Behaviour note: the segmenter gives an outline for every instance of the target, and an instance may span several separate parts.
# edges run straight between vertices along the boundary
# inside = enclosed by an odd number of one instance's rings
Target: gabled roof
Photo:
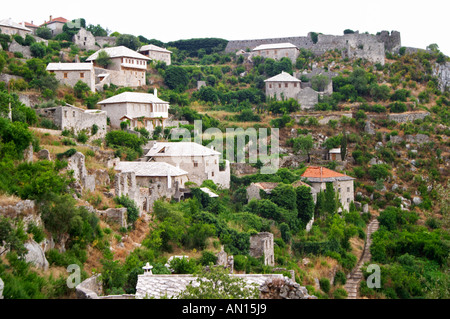
[[[146,156],[151,157],[176,157],[203,156],[220,155],[220,153],[212,149],[206,147],[200,144],[192,142],[156,142],[146,155]]]
[[[123,92],[123,93],[116,95],[102,101],[98,102],[98,104],[108,104],[125,103],[129,102],[130,103],[144,103],[148,104],[157,103],[168,104],[168,102],[162,100],[153,94],[148,93],[128,92]]]
[[[115,166],[115,170],[123,172],[134,172],[137,176],[146,177],[177,176],[181,176],[186,175],[189,173],[168,163],[162,162],[120,162]]]
[[[40,26],[43,26],[54,23],[62,23],[64,24],[69,22],[70,21],[62,17],[58,17],[53,19],[52,19],[48,21],[46,21]]]
[[[155,51],[168,53],[172,53],[172,52],[164,48],[162,48],[152,44],[147,45],[143,46],[138,50],[139,52],[146,51]]]
[[[296,46],[291,43],[274,43],[272,44],[266,44],[260,45],[254,48],[253,51],[265,50],[276,49],[293,48],[297,48]]]
[[[300,82],[302,81],[298,79],[286,72],[282,71],[281,73],[275,76],[265,80],[264,82]]]
[[[314,182],[332,182],[337,181],[354,180],[354,178],[334,171],[324,167],[314,166],[309,166],[306,170],[301,176],[307,178],[309,181]]]
[[[127,57],[140,59],[145,60],[151,60],[151,59],[143,55],[124,46],[118,46],[116,47],[110,47],[101,49],[96,52],[87,58],[86,61],[92,61],[96,60],[100,51],[105,51],[111,58],[122,57]]]
[[[47,67],[47,71],[79,71],[77,70],[84,71],[92,71],[93,69],[93,64],[91,63],[49,63]]]
[[[32,24],[34,23],[24,22],[24,26],[28,28],[39,28],[39,26]]]
[[[10,18],[6,19],[0,20],[0,26],[1,26],[18,29],[30,32],[32,32],[31,30],[20,24],[15,22]]]

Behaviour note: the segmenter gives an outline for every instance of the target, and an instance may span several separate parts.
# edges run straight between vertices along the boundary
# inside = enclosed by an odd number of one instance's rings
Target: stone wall
[[[309,109],[313,109],[314,107],[318,102],[318,96],[319,96],[318,92],[309,87],[308,87],[301,90],[300,91],[298,95],[298,101],[302,110]]]
[[[101,48],[96,44],[96,40],[92,33],[83,28],[80,28],[79,32],[73,36],[72,40],[76,46],[77,46],[81,49],[89,51],[90,50],[97,50]]]
[[[125,227],[126,228],[128,226],[127,221],[127,208],[123,207],[121,208],[107,208],[109,209],[103,211],[99,210],[96,211],[97,215],[101,217],[108,219],[106,220],[111,220],[118,223],[121,227]]]
[[[401,45],[401,40],[400,33],[396,31],[389,32],[387,31],[382,31],[376,35],[355,33],[343,35],[318,35],[318,39],[317,43],[313,43],[310,32],[307,36],[249,40],[239,40],[229,41],[225,50],[227,52],[233,52],[241,50],[252,49],[263,44],[286,43],[291,43],[295,45],[299,48],[310,50],[316,55],[320,55],[324,53],[328,50],[332,50],[336,49],[341,50],[346,54],[356,58],[365,58],[373,62],[380,62],[384,63],[384,50],[392,52],[399,49]]]
[[[95,39],[96,44],[97,44],[102,48],[106,45],[112,47],[114,47],[116,44],[116,37],[102,37],[96,36]]]
[[[89,175],[85,166],[85,156],[81,152],[77,152],[68,159],[68,163],[67,170],[73,170],[73,176],[82,188],[87,189],[91,191],[95,191],[95,176]],[[78,192],[82,192],[81,191],[78,186],[76,186]]]
[[[18,43],[14,40],[13,40],[9,46],[8,50],[11,52],[17,52],[22,53],[23,57],[26,58],[31,58],[32,56],[31,51],[29,46],[23,46]]]
[[[17,93],[20,102],[24,104],[25,106],[33,108],[35,106],[41,103],[40,99],[40,95],[23,93],[24,92],[20,93]]]
[[[388,114],[388,118],[390,121],[394,121],[399,123],[412,122],[418,119],[424,120],[423,119],[427,116],[431,114],[428,112],[409,112],[407,113],[394,113]]]

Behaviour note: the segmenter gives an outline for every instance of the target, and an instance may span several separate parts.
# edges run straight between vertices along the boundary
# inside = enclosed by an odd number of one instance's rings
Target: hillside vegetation
[[[171,255],[188,255],[191,259],[172,263],[175,274],[193,273],[214,262],[221,247],[234,256],[234,270],[241,273],[265,273],[294,271],[296,281],[320,298],[344,298],[346,277],[356,265],[364,246],[367,224],[375,217],[380,221],[380,229],[374,234],[371,248],[372,262],[381,266],[381,288],[370,289],[362,280],[360,294],[367,298],[449,298],[449,227],[450,91],[441,92],[432,70],[434,64],[449,61],[434,45],[434,50],[407,54],[386,53],[386,64],[374,64],[362,59],[348,60],[336,49],[318,57],[303,49],[295,64],[285,57],[279,61],[257,57],[250,62],[241,55],[223,53],[227,41],[222,39],[196,39],[175,41],[166,44],[139,36],[135,41],[165,45],[172,53],[173,65],[152,61],[147,71],[147,84],[137,89],[105,86],[103,92],[93,93],[80,82],[73,88],[62,85],[45,70],[49,62],[73,62],[77,54],[82,62],[93,52],[82,51],[62,36],[49,40],[47,47],[28,38],[14,40],[30,47],[34,58],[26,59],[5,49],[12,38],[0,34],[0,73],[18,76],[7,84],[0,81],[0,205],[5,206],[26,199],[35,200],[43,225],[24,224],[23,220],[0,216],[0,277],[5,283],[4,297],[9,298],[74,298],[74,290],[67,288],[68,266],[75,263],[82,268],[82,280],[100,272],[105,294],[134,294],[138,276],[147,262],[153,265],[153,274],[171,273],[164,265]],[[256,174],[231,176],[231,189],[221,189],[209,180],[202,184],[220,196],[212,199],[193,186],[191,198],[178,203],[167,199],[156,201],[151,214],[137,218],[136,204],[128,199],[108,196],[113,189],[114,171],[107,168],[101,157],[108,152],[125,160],[134,160],[142,156],[142,147],[150,140],[169,140],[170,129],[150,134],[142,129],[140,138],[123,131],[110,131],[104,139],[90,139],[88,131],[76,135],[69,131],[50,133],[42,129],[57,129],[54,123],[38,116],[35,109],[68,104],[95,110],[99,101],[125,91],[152,92],[156,88],[160,98],[170,102],[172,118],[190,121],[185,127],[193,131],[193,120],[202,119],[203,130],[214,127],[225,133],[226,128],[280,128],[281,158],[294,154],[306,156],[298,165],[280,168],[274,175],[260,174],[261,163],[253,164]],[[311,71],[313,66],[337,73],[333,80],[333,93],[320,99],[314,110],[304,111],[295,100],[274,101],[265,97],[264,80],[283,71],[290,73]],[[341,211],[333,187],[319,194],[316,206],[306,187],[293,187],[308,165],[322,165],[355,178],[355,203],[351,203],[349,211]],[[72,174],[66,170],[68,158],[77,151],[84,153],[88,172],[105,170],[112,184],[100,186],[95,192],[75,193]],[[273,232],[275,240],[275,267],[264,266],[263,260],[249,256],[250,236],[262,231]],[[40,243],[53,237],[54,247],[45,253],[50,266],[48,271],[39,270],[24,260],[24,243],[31,238]],[[124,228],[89,211],[84,205],[104,210],[110,207],[127,207],[130,227]],[[247,202],[246,188],[251,182],[279,182],[275,189],[260,200]],[[323,161],[313,151],[342,147],[346,152],[346,161]],[[50,150],[52,161],[35,159],[33,163],[24,162],[23,152],[32,143],[34,152],[44,149]],[[401,123],[389,120],[388,114],[429,111],[424,119]],[[19,101],[19,94],[37,97],[40,102],[33,108],[27,107]],[[315,222],[310,232],[306,232],[306,224],[314,214]],[[406,139],[419,134],[426,136],[424,142]],[[321,85],[322,77],[311,78],[313,88]],[[326,124],[320,124],[320,120],[330,115],[338,116]],[[372,135],[366,129],[369,122],[375,129]],[[197,81],[205,81],[207,85],[197,89]],[[369,205],[369,212],[361,211],[365,204]],[[11,104],[12,122],[7,118]]]

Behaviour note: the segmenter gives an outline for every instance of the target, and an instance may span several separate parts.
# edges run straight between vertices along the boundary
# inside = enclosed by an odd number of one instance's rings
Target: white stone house
[[[88,110],[80,108],[67,104],[64,106],[60,106],[53,108],[39,109],[38,112],[43,116],[50,119],[62,130],[70,130],[77,134],[83,130],[92,135],[92,131],[94,124],[97,126],[97,132],[95,135],[96,138],[101,138],[105,136],[107,132],[107,117],[106,112],[94,109]]]
[[[189,181],[196,183],[199,187],[205,180],[210,180],[224,188],[230,188],[230,165],[229,161],[225,161],[225,167],[222,171],[219,164],[221,153],[197,143],[191,142],[156,142],[146,155],[147,161],[164,162],[173,165],[188,172]]]
[[[255,47],[252,51],[254,55],[258,55],[266,58],[270,58],[276,60],[280,60],[284,57],[289,58],[294,64],[298,56],[299,56],[300,52],[299,48],[294,45],[290,43],[276,43],[274,44],[265,44]]]
[[[131,87],[138,87],[146,84],[146,78],[147,62],[150,58],[123,46],[114,47],[104,48],[99,50],[87,58],[86,61],[88,62],[92,61],[98,75],[99,75],[98,82],[101,82],[101,87],[104,84],[113,84],[118,86]],[[110,58],[111,63],[106,69],[98,65],[96,61],[101,50],[102,51],[106,52]]]
[[[114,168],[118,174],[116,176],[116,183],[115,188],[117,196],[126,195],[135,201],[141,211],[151,211],[154,201],[163,198],[171,198],[180,199],[183,195],[180,190],[188,180],[188,172],[163,162],[119,162]]]
[[[102,110],[106,111],[110,121],[110,126],[115,129],[119,129],[122,121],[126,119],[130,121],[129,129],[140,128],[144,127],[150,132],[152,132],[156,126],[165,126],[165,121],[169,118],[168,110],[170,106],[168,102],[162,100],[157,97],[157,93],[155,90],[155,94],[131,92],[124,92],[102,101],[98,102]]]
[[[273,98],[275,97],[278,100],[293,98],[297,100],[299,94],[301,90],[301,80],[300,80],[287,73],[283,71],[281,73],[264,81],[265,82],[266,96]]]
[[[49,21],[45,21],[41,26],[42,27],[46,27],[50,29],[52,33],[52,36],[55,36],[63,32],[63,26],[70,21],[62,17],[54,18],[51,15],[49,18]]]
[[[306,170],[301,176],[301,177],[306,179],[317,192],[325,191],[327,183],[332,183],[335,190],[339,196],[340,203],[342,204],[344,210],[349,210],[350,203],[354,200],[354,182],[355,178],[334,171],[323,167],[313,166],[309,166]]]
[[[60,82],[69,86],[74,87],[78,81],[82,81],[88,85],[92,92],[95,92],[95,72],[94,67],[92,63],[49,63],[47,67],[47,71],[55,75],[56,79]]]
[[[164,48],[162,48],[152,44],[147,45],[143,46],[137,51],[140,53],[150,58],[151,60],[165,62],[166,64],[167,65],[171,65],[171,54],[172,52]]]
[[[274,98],[277,100],[286,100],[290,98],[293,98],[299,102],[301,109],[310,109],[314,107],[318,102],[318,98],[319,94],[314,90],[310,87],[302,88],[302,81],[286,72],[282,71],[281,73],[275,76],[265,80],[265,93],[267,97]]]
[[[6,19],[4,19],[0,21],[0,29],[2,34],[11,35],[9,36],[18,35],[24,37],[28,34],[32,34],[32,30],[28,28],[21,24],[15,22],[10,18]]]

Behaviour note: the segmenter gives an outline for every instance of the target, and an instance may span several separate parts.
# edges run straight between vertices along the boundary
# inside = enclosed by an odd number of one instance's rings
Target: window
[[[341,192],[341,188],[338,188],[338,192],[340,193]]]
[[[350,198],[347,198],[347,203],[350,203]]]
[[[288,83],[285,83],[285,88],[288,88]]]
[[[64,111],[64,117],[67,118],[67,111]]]
[[[68,73],[65,72],[64,74],[64,78],[67,79],[68,77]]]
[[[83,79],[84,78],[84,74],[82,71],[80,74],[80,78]]]
[[[198,162],[196,161],[194,161],[193,164],[194,167],[198,167]]]
[[[297,83],[294,83],[294,87],[297,87]]]
[[[279,88],[281,88],[281,84],[279,84]]]
[[[73,117],[77,116],[76,115],[75,111],[73,111]]]
[[[269,88],[272,88],[272,84],[269,84]]]
[[[350,187],[347,187],[347,192],[350,192]]]
[[[214,177],[214,172],[212,172],[211,176]]]

